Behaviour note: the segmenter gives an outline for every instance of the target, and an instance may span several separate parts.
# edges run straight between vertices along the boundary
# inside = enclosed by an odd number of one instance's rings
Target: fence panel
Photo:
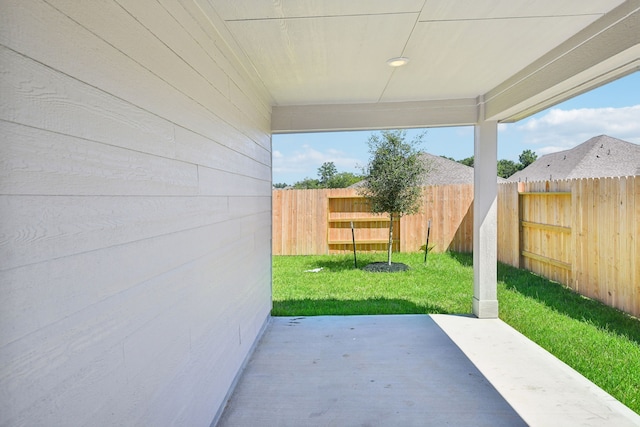
[[[358,195],[354,189],[328,191],[327,244],[329,253],[349,253],[353,251],[352,234],[351,226],[353,223],[357,251],[386,251],[388,247],[389,225],[389,217],[385,215],[375,215],[371,213],[370,203],[364,198]],[[399,219],[394,219],[393,230],[394,236],[399,236],[400,230],[400,223]],[[393,250],[397,252],[400,248],[399,239],[394,237]]]
[[[273,255],[307,255],[352,251],[350,228],[350,223],[353,219],[359,251],[386,251],[388,220],[386,215],[374,216],[364,208],[364,202],[355,189],[326,189],[322,190],[273,190]],[[425,244],[428,219],[432,220],[430,244],[437,251],[453,250],[460,252],[471,252],[473,248],[473,215],[472,211],[473,185],[451,185],[447,186],[432,186],[423,188],[423,205],[420,214],[404,216],[398,222],[394,222],[394,250],[417,251]]]
[[[584,295],[598,300],[636,316],[640,316],[640,265],[637,261],[640,255],[640,176],[619,178],[581,179],[566,181],[520,183],[520,252],[529,256],[521,257],[520,266],[566,285]],[[499,240],[499,257],[509,259],[508,254],[504,254],[504,240]],[[498,215],[506,209],[502,201]],[[571,196],[557,194],[569,191]],[[508,225],[498,224],[508,229]],[[500,200],[507,200],[508,196]]]
[[[553,183],[547,182],[539,182],[520,184],[519,205],[520,267],[534,272],[548,278],[568,285],[572,284],[572,238],[571,199],[570,183],[566,181],[554,181]]]
[[[574,235],[574,259],[575,281],[570,286],[582,294],[606,303],[636,316],[640,316],[640,264],[637,260],[640,256],[640,176],[630,177],[576,180],[572,183],[574,195],[573,200],[573,213],[577,231]]]
[[[429,220],[431,220],[431,225],[429,246],[436,252],[443,252],[449,250],[460,252],[471,252],[473,248],[473,186],[466,184],[461,185],[429,186],[423,188],[423,206],[418,214],[404,216],[401,221],[401,235],[400,242],[402,251],[407,252],[419,251],[426,242],[426,238]]]
[[[299,255],[322,254],[327,254],[326,242],[327,204],[326,190],[274,190],[272,200],[272,250],[274,255]]]

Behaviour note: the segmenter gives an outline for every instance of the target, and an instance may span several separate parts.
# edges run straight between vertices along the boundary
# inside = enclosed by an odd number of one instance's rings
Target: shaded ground
[[[370,272],[395,272],[406,271],[410,269],[410,267],[403,263],[393,263],[392,262],[390,266],[387,262],[374,262],[362,267],[362,270]]]
[[[525,422],[468,358],[429,316],[423,315],[383,316],[326,316],[273,318],[251,358],[222,414],[218,427],[280,426],[285,427],[367,426],[372,427],[397,426],[407,427],[440,426],[468,426],[505,427],[526,426]]]
[[[640,417],[562,362],[500,320],[447,315],[376,315],[370,316],[346,316],[276,317],[272,318],[241,376],[220,418],[219,427],[280,426],[284,427],[375,426],[475,426],[479,427],[548,426],[632,427],[640,425]]]

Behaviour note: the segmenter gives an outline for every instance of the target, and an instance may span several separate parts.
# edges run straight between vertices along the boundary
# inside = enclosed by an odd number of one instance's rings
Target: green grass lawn
[[[435,313],[470,314],[473,291],[472,255],[450,253],[429,255],[426,266],[423,262],[423,253],[409,254],[394,254],[393,261],[408,264],[412,270],[395,273],[370,273],[354,268],[352,256],[278,256],[273,258],[273,316],[286,316]],[[498,295],[501,319],[578,371],[636,412],[640,414],[640,321],[598,302],[583,297],[560,285],[530,273],[500,264],[498,268]],[[386,254],[359,255],[358,263],[360,267],[370,262],[386,260]],[[323,268],[315,274],[304,270]]]

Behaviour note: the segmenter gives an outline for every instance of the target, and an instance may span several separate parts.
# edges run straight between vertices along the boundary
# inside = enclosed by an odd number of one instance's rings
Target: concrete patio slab
[[[482,320],[468,317],[441,315],[390,315],[386,316],[333,316],[272,318],[238,382],[218,423],[222,427],[247,426],[420,426],[464,425],[484,426],[555,425],[640,426],[640,417],[500,320]]]

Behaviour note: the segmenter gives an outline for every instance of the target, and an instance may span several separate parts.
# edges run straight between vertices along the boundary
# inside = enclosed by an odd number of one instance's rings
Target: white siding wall
[[[269,101],[227,49],[214,27],[193,0],[0,0],[0,425],[170,425],[209,426],[271,309],[271,157]]]

